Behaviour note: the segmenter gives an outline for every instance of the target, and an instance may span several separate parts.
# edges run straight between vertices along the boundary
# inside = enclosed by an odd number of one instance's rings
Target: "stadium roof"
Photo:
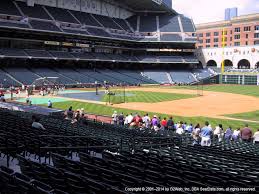
[[[161,0],[126,0],[122,2],[121,0],[116,0],[114,1],[120,4],[123,4],[130,8],[132,12],[161,12],[178,13],[170,7],[169,7]]]

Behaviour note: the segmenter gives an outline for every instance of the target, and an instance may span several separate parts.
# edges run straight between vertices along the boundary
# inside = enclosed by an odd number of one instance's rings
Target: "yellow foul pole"
[[[221,69],[220,79],[219,81],[221,85],[223,82],[223,76],[225,68],[225,58],[224,56],[225,52],[224,54],[225,42],[225,28],[223,28],[222,31],[222,42],[221,40],[222,44],[222,58]]]
[[[223,28],[222,35],[222,58],[221,71],[222,75],[223,74],[225,69],[225,57],[224,56],[225,52],[224,54],[225,42],[225,28]]]

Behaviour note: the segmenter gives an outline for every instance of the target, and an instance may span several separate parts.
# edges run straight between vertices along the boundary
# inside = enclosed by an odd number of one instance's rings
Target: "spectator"
[[[130,114],[126,116],[124,124],[127,126],[130,125],[133,119],[132,113],[130,113]]]
[[[218,140],[218,142],[221,142],[222,140],[223,132],[223,128],[222,124],[220,124],[217,126],[216,127],[213,133],[214,134],[214,138]]]
[[[193,141],[193,145],[198,145],[200,142],[200,130],[201,132],[200,128],[200,124],[198,123],[194,128],[193,133],[192,131]]]
[[[230,127],[226,129],[224,137],[226,142],[229,142],[231,140],[233,132],[232,131],[231,125]]]
[[[32,128],[45,130],[44,126],[39,122],[41,120],[39,118],[34,115],[32,117],[33,124],[32,122]]]
[[[234,131],[232,135],[232,140],[236,141],[239,140],[240,136],[240,128],[238,128],[235,130]]]
[[[158,126],[158,120],[156,115],[154,115],[151,121],[152,127],[157,126]]]
[[[85,114],[84,108],[81,108],[80,110],[80,114],[81,118],[83,114],[84,116]]]
[[[52,103],[50,99],[48,102],[48,108],[52,108]]]
[[[158,125],[157,125],[159,129],[161,126],[161,117],[159,116],[157,120],[158,120]]]
[[[182,126],[184,125],[181,123],[180,124],[176,130],[176,133],[180,135],[182,135],[184,132],[184,130]]]
[[[113,111],[115,112],[112,114],[112,124],[117,125],[118,120],[118,116],[117,111]]]
[[[252,131],[248,126],[248,124],[246,124],[244,128],[240,131],[240,134],[242,141],[249,142],[251,141],[252,137],[253,136]]]
[[[161,122],[161,128],[159,129],[164,130],[167,128],[167,121],[165,117]]]
[[[184,129],[185,132],[187,125],[186,121],[185,123],[182,124],[182,128]]]
[[[143,122],[141,116],[140,115],[136,113],[136,115],[134,117],[132,122],[133,122],[136,124],[134,125],[138,127],[141,126],[142,122]]]
[[[118,121],[120,126],[123,126],[124,124],[124,114],[122,112],[118,117]]]
[[[193,130],[193,125],[191,124],[189,125],[187,125],[185,129],[186,132],[191,134]]]
[[[205,125],[201,130],[200,134],[201,138],[201,146],[209,146],[211,145],[211,141],[212,129],[209,125],[209,122],[207,121],[206,120]]]
[[[69,107],[69,109],[65,111],[64,116],[65,114],[65,119],[68,120],[72,120],[73,118],[74,113],[73,112],[72,107],[73,106]]]
[[[173,117],[171,116],[167,122],[167,126],[168,130],[174,130],[174,126]]]
[[[150,124],[151,120],[148,114],[146,114],[142,119],[144,123],[145,127],[146,128],[150,128],[151,122]]]
[[[253,143],[255,144],[259,144],[259,129],[256,129],[258,130],[254,133],[253,138]]]

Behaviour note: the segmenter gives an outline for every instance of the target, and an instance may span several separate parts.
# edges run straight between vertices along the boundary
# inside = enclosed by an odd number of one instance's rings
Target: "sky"
[[[226,8],[238,7],[238,15],[242,15],[254,13],[259,13],[259,0],[172,0],[173,8],[174,9],[179,13],[183,14],[193,19],[195,24],[224,20],[225,7]]]

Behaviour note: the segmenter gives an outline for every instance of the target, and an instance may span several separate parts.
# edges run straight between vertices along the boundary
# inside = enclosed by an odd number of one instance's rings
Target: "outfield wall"
[[[249,85],[259,85],[259,74],[244,74],[230,73],[226,73],[222,75],[222,84],[232,84]]]

